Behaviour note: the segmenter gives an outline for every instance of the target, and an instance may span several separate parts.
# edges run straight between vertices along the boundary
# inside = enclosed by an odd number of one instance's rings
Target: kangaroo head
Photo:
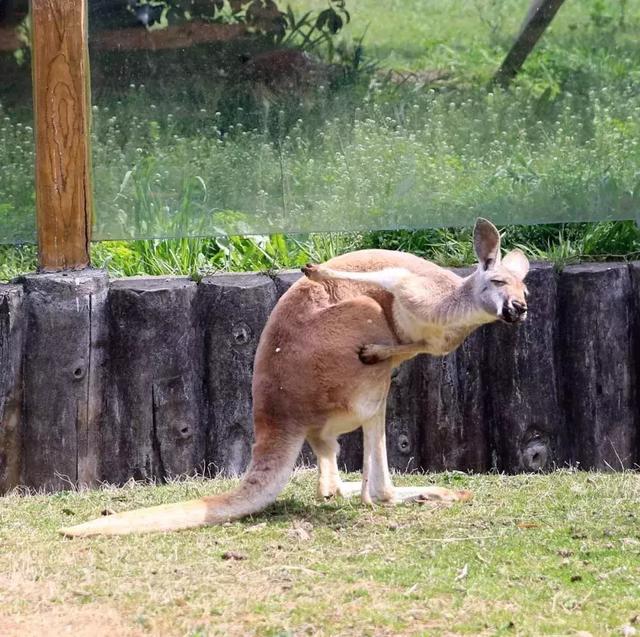
[[[474,299],[477,306],[485,312],[497,319],[510,323],[520,322],[526,318],[527,310],[526,297],[528,293],[524,281],[529,269],[529,262],[523,252],[516,249],[501,257],[500,246],[500,236],[495,226],[486,219],[478,218],[474,230],[474,248],[479,261],[478,269],[474,275]]]

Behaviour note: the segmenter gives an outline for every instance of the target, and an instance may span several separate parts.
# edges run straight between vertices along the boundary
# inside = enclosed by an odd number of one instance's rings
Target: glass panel
[[[28,2],[20,0],[0,0],[0,243],[22,243],[35,241],[34,141],[32,125],[33,121],[28,16]]]
[[[290,5],[263,0],[92,0],[90,17],[93,84],[93,149],[96,214],[95,238],[151,238],[232,233],[301,232],[432,227],[468,224],[480,214],[500,223],[531,223],[629,218],[637,215],[640,199],[640,0],[565,3],[509,90],[492,87],[490,81],[515,39],[532,2],[528,0],[296,0]]]

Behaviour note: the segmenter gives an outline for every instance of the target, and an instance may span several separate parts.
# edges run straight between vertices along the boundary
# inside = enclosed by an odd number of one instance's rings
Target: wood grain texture
[[[564,465],[569,458],[565,454],[567,431],[560,403],[559,388],[556,311],[557,313],[557,274],[550,264],[535,264],[529,272],[526,282],[529,291],[528,304],[530,309],[526,321],[520,325],[495,324],[486,330],[485,360],[482,369],[487,422],[488,420],[495,467],[498,471],[512,473],[541,471]]]
[[[481,472],[488,470],[491,466],[489,427],[484,402],[484,392],[483,361],[486,331],[494,326],[490,326],[479,329],[469,336],[455,352],[443,357],[419,356],[422,378],[419,395],[406,396],[407,400],[418,401],[418,428],[421,432],[422,446],[422,468],[431,471],[454,470]]]
[[[421,451],[423,435],[423,430],[420,424],[424,406],[424,395],[422,391],[422,370],[420,357],[406,362],[392,371],[390,389],[387,401],[386,420],[387,452],[389,467],[401,473],[417,471],[421,468]],[[362,456],[360,456],[360,466],[362,462]]]
[[[36,200],[40,271],[50,272],[66,269],[81,269],[89,264],[89,245],[91,229],[92,193],[90,176],[89,117],[89,89],[87,41],[87,19],[86,0],[63,1],[55,0],[33,0],[31,5],[33,48],[33,91],[36,140]]]
[[[26,323],[23,374],[22,448],[23,452],[22,482],[28,486],[50,490],[66,489],[73,485],[94,485],[98,477],[98,459],[103,421],[102,399],[104,394],[106,343],[105,333],[107,286],[108,280],[105,272],[88,270],[81,273],[34,275],[22,277]]]
[[[632,426],[635,433],[635,464],[636,468],[640,466],[640,391],[638,388],[638,382],[640,379],[640,261],[629,263],[629,271],[631,279],[632,307],[631,340],[632,357],[631,382],[634,389],[634,399],[635,407],[633,415],[634,421]]]
[[[22,456],[21,416],[22,400],[22,361],[25,329],[24,318],[23,289],[20,285],[0,285],[0,495],[20,483]]]
[[[121,483],[131,478],[158,479],[207,467],[233,474],[242,473],[249,459],[252,437],[251,386],[253,362],[259,336],[277,299],[299,275],[223,275],[206,278],[199,286],[181,277],[113,281],[107,294],[106,273],[87,272],[25,276],[21,285],[0,286],[0,493],[19,483],[52,490],[97,480]],[[388,454],[391,466],[401,471],[413,469],[530,472],[565,466],[618,470],[633,467],[640,458],[640,406],[637,387],[640,360],[640,264],[605,263],[567,267],[559,276],[550,265],[533,267],[527,282],[530,292],[530,315],[524,325],[489,325],[476,332],[453,354],[440,358],[421,356],[398,369],[392,380],[387,413]],[[359,430],[341,438],[340,466],[359,470],[362,460],[362,436]],[[305,461],[316,461],[308,449]]]
[[[636,461],[637,432],[635,428],[638,408],[634,371],[632,340],[633,322],[633,298],[630,272],[627,264],[597,263],[566,267],[560,276],[558,287],[558,342],[563,404],[567,421],[568,438],[566,446],[570,462],[584,469],[620,470],[633,467]]]
[[[260,335],[278,298],[275,282],[263,274],[236,274],[207,277],[202,280],[198,290],[204,337],[205,376],[204,383],[207,408],[207,465],[214,471],[232,475],[240,475],[246,468],[250,458],[253,439],[253,426],[251,388],[254,359]]]
[[[422,444],[421,463],[422,468],[430,471],[453,470],[481,472],[491,468],[489,424],[486,416],[483,365],[487,331],[493,326],[486,326],[471,334],[455,352],[443,357],[419,356],[417,360],[420,371],[421,379],[414,394],[405,398],[417,403],[417,426]],[[452,268],[456,274],[463,277],[469,276],[473,272],[473,268]]]
[[[195,305],[198,285],[183,277],[147,277],[116,280],[111,284],[108,301],[109,345],[110,361],[109,370],[110,386],[105,398],[108,423],[102,436],[101,475],[104,480],[121,483],[132,477],[142,480],[163,481],[168,477],[202,470],[204,461],[205,433],[201,411],[202,399],[202,359],[201,338]]]

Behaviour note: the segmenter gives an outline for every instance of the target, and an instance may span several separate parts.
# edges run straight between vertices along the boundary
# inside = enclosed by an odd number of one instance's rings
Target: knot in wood
[[[251,329],[245,322],[241,321],[233,325],[232,330],[232,336],[235,343],[241,345],[247,344],[251,341],[253,334]]]
[[[186,424],[178,424],[177,429],[180,438],[184,439],[188,439],[192,437],[192,431],[190,427]]]
[[[549,455],[549,450],[545,441],[538,437],[529,441],[524,447],[522,451],[522,462],[524,470],[537,472],[542,470],[546,467]]]
[[[400,452],[404,454],[409,454],[411,451],[411,442],[409,438],[406,434],[399,434],[397,441],[397,447]]]
[[[81,380],[85,377],[86,370],[85,366],[81,364],[77,364],[73,367],[72,371],[72,375],[75,381],[76,380]]]

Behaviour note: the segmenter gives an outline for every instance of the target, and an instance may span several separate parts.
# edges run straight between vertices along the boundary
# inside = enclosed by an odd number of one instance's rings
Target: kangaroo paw
[[[359,357],[362,363],[369,365],[378,363],[388,358],[389,357],[385,347],[373,344],[367,344],[362,347],[359,352]]]

